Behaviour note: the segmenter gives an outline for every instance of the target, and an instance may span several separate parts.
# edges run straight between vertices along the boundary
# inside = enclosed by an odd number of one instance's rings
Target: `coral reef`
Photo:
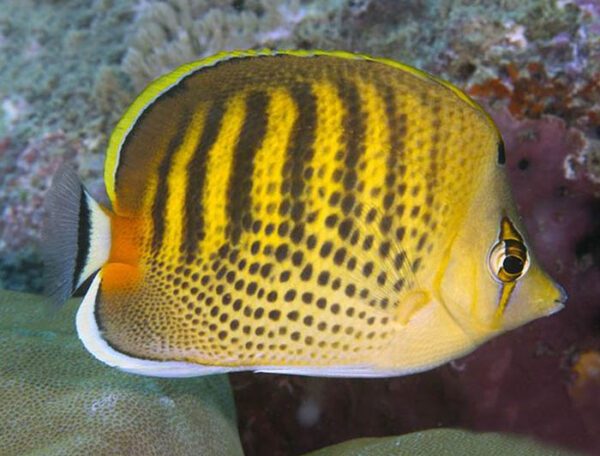
[[[570,132],[561,150],[571,149],[574,153],[564,158],[566,176],[573,180],[584,177],[583,183],[590,181],[600,184],[600,143],[597,130],[600,120],[600,68],[588,81],[579,76],[562,72],[550,77],[541,63],[531,63],[526,66],[525,71],[521,71],[513,64],[503,67],[501,73],[506,75],[504,79],[500,78],[490,79],[482,83],[472,85],[469,89],[470,94],[479,99],[489,110],[500,111],[503,106],[517,119],[539,119],[548,116],[547,121],[548,126],[554,124],[559,130],[564,131],[564,123],[577,129]],[[504,115],[501,120],[505,126],[508,117]],[[560,149],[554,148],[560,156]],[[557,155],[548,153],[552,158]]]
[[[470,94],[476,97],[483,98],[489,104],[502,100],[506,100],[511,114],[518,118],[539,118],[545,114],[551,114],[578,125],[595,124],[600,121],[600,73],[591,80],[580,82],[576,75],[569,75],[565,73],[560,73],[553,77],[548,75],[543,64],[538,62],[526,65],[525,72],[519,70],[515,64],[510,64],[500,70],[507,75],[508,82],[503,82],[500,78],[487,80],[483,83],[472,85],[469,90]]]
[[[136,31],[123,61],[123,67],[131,77],[137,89],[141,90],[148,82],[182,64],[220,51],[261,47],[287,39],[292,29],[307,13],[307,5],[300,6],[300,1],[281,2],[276,0],[255,0],[231,2],[227,5],[218,0],[170,0],[150,3],[141,6],[136,21]]]
[[[132,2],[108,0],[69,0],[58,3],[37,2],[30,0],[5,0],[0,15],[0,48],[5,59],[0,68],[0,94],[4,115],[0,123],[0,135],[9,134],[23,147],[25,139],[62,130],[70,137],[80,137],[81,131],[90,137],[109,134],[111,126],[118,118],[120,112],[131,99],[132,92],[127,89],[127,79],[118,80],[119,65],[125,50],[125,33],[132,14]],[[106,86],[106,73],[112,71],[115,75],[113,82]],[[109,96],[114,103],[103,102]],[[127,92],[118,103],[119,95]]]
[[[157,76],[185,62],[223,50],[260,47],[341,49],[369,53],[402,60],[464,84],[498,75],[499,64],[527,62],[533,56],[543,56],[553,70],[564,68],[567,61],[573,72],[580,73],[589,60],[595,66],[590,73],[598,69],[594,61],[597,39],[593,37],[592,18],[596,12],[586,5],[578,5],[574,2],[534,1],[526,2],[510,1],[496,2],[497,15],[489,16],[490,3],[451,0],[415,2],[399,2],[392,0],[296,0],[284,2],[272,0],[240,0],[226,5],[216,0],[163,0],[142,4],[137,13],[131,42],[124,60],[124,68],[139,89]]]
[[[600,408],[600,397],[598,394],[600,387],[600,351],[584,351],[579,354],[574,362],[572,370],[575,376],[570,383],[568,391],[570,396],[578,409],[584,426],[592,432],[598,428],[598,411]]]
[[[73,332],[74,311],[79,301],[74,299],[58,313],[50,314],[41,297],[0,291],[0,443],[4,456],[31,454],[58,455],[112,455],[117,454],[140,455],[243,455],[235,423],[235,411],[227,377],[219,376],[173,381],[140,377],[124,374],[99,363],[86,352]]]
[[[526,454],[532,456],[576,456],[572,453],[531,442],[524,439],[497,434],[479,434],[456,430],[433,430],[424,432],[418,432],[399,437],[377,438],[363,438],[328,447],[305,456],[383,456],[401,454],[409,454],[413,456],[428,456],[434,454],[439,456],[468,455],[494,455],[501,456],[522,455]]]
[[[33,139],[23,148],[14,145],[6,138],[0,146],[0,187],[7,190],[0,193],[0,286],[23,291],[40,290],[42,286],[38,239],[42,221],[42,209],[44,196],[50,182],[51,177],[63,160],[74,160],[76,156],[84,157],[78,140],[68,140],[64,132],[56,132]]]
[[[133,95],[127,76],[120,70],[120,62],[125,51],[124,37],[133,13],[130,2],[106,0],[69,0],[62,2],[37,2],[30,0],[5,0],[0,9],[0,49],[3,57],[0,72],[0,283],[8,288],[39,290],[40,263],[37,254],[40,222],[42,217],[42,198],[57,167],[65,160],[78,165],[94,188],[101,188],[103,148],[114,124]]]

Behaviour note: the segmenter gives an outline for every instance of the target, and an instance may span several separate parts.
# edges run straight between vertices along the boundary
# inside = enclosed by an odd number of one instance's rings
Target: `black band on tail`
[[[81,276],[88,259],[90,251],[90,237],[91,235],[90,210],[86,195],[82,185],[81,188],[79,218],[77,244],[77,253],[73,277],[73,287],[70,293],[74,293],[82,278]]]
[[[47,194],[44,207],[45,215],[42,240],[42,251],[44,259],[45,275],[45,290],[55,306],[61,306],[72,294],[77,285],[89,251],[89,208],[86,201],[85,191],[74,169],[68,166],[62,166],[55,175],[50,189]],[[79,250],[80,246],[84,247],[83,251]]]

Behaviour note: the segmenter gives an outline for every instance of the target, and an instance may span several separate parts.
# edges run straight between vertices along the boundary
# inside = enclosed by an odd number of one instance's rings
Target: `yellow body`
[[[100,271],[94,314],[103,337],[111,348],[132,358],[156,361],[180,361],[202,365],[304,373],[305,367],[325,375],[383,375],[413,372],[435,366],[469,351],[496,334],[558,310],[562,294],[536,263],[525,243],[499,158],[501,137],[489,117],[460,90],[412,68],[394,62],[341,52],[225,53],[184,66],[150,85],[127,111],[111,138],[105,169],[107,190],[113,207],[110,257]],[[519,236],[528,270],[505,287],[490,270],[490,249],[500,241],[502,218]]]

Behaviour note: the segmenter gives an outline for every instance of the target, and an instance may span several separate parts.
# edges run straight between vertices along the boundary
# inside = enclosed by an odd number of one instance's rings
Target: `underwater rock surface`
[[[0,291],[0,447],[3,456],[36,454],[53,455],[116,455],[191,455],[204,454],[230,456],[243,455],[236,427],[236,416],[229,383],[225,376],[213,376],[195,379],[163,380],[125,374],[99,363],[88,354],[74,333],[74,311],[80,300],[72,300],[56,314],[50,315],[48,307],[42,298],[31,295]]]

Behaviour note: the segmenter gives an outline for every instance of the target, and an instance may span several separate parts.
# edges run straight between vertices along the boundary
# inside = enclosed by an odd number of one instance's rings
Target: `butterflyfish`
[[[370,377],[401,375],[430,369],[470,352],[494,336],[561,309],[567,296],[538,265],[514,205],[504,169],[505,151],[498,129],[481,107],[455,86],[399,62],[343,52],[266,50],[224,53],[182,66],[150,84],[132,104],[117,125],[108,144],[104,177],[109,204],[103,206],[93,199],[70,167],[57,172],[47,199],[48,219],[45,230],[49,291],[55,303],[63,302],[88,279],[92,281],[76,315],[77,334],[89,352],[100,361],[128,372],[163,377],[193,376],[241,370],[323,376]]]

